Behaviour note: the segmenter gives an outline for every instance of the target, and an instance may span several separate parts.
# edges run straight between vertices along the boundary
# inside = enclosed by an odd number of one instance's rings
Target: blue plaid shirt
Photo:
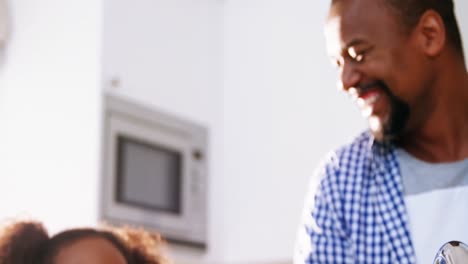
[[[313,190],[313,196],[307,198],[303,223],[300,227],[298,245],[295,260],[295,264],[330,263],[370,263],[374,264],[385,263],[416,263],[415,255],[412,245],[408,224],[408,217],[405,207],[401,177],[394,147],[389,144],[382,144],[374,140],[368,131],[358,137],[351,144],[340,149],[331,155],[319,172],[319,182],[317,188]]]

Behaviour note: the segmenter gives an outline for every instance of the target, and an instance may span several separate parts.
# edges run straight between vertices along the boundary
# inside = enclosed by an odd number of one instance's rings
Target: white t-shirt
[[[428,264],[433,263],[435,255],[442,245],[449,241],[456,240],[468,243],[468,158],[462,161],[447,163],[429,163],[419,160],[403,150],[399,148],[397,151],[403,182],[405,201],[409,217],[409,224],[412,240],[416,255],[417,263],[422,264]]]

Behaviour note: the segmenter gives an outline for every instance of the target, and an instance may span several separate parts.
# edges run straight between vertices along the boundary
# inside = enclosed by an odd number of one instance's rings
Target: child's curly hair
[[[62,248],[73,243],[82,238],[102,238],[113,244],[125,258],[128,264],[170,264],[160,251],[163,241],[160,235],[150,234],[142,229],[138,229],[126,227],[122,228],[117,228],[107,227],[99,229],[89,228],[76,228],[63,231],[51,237],[49,235],[42,223],[35,221],[18,221],[4,227],[0,232],[0,264],[54,264],[54,259]]]

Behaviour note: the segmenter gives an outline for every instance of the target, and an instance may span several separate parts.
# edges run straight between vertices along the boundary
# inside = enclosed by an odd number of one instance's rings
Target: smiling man
[[[356,103],[369,123],[370,129],[360,135],[351,143],[333,152],[319,170],[318,185],[311,187],[311,196],[307,197],[303,222],[301,226],[295,263],[431,263],[440,246],[449,240],[460,240],[468,243],[468,119],[468,80],[460,35],[455,16],[452,0],[332,0],[325,30],[328,53],[339,72],[339,85]]]

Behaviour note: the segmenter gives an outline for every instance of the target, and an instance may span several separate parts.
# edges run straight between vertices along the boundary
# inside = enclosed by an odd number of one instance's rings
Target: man
[[[369,122],[370,130],[357,137],[352,143],[333,152],[319,171],[317,189],[312,189],[313,197],[307,197],[303,224],[300,229],[299,246],[295,261],[301,263],[431,263],[440,246],[449,240],[460,240],[468,243],[468,82],[460,35],[454,13],[452,0],[333,0],[325,28],[328,52],[339,71],[339,84],[356,102]]]

